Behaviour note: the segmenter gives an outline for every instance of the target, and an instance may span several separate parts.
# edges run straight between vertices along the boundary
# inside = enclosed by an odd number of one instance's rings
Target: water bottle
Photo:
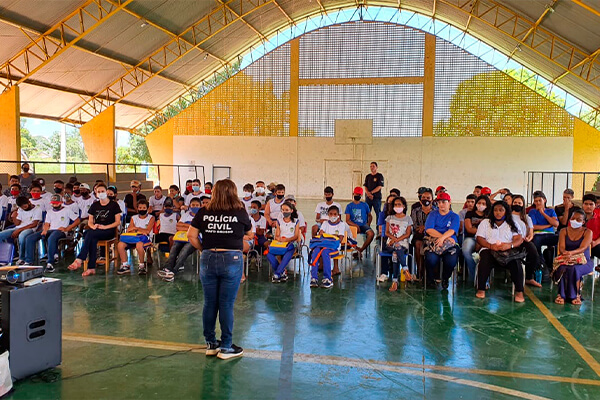
[[[543,277],[542,271],[543,270],[539,269],[535,271],[535,281],[540,284],[542,283],[542,275]]]

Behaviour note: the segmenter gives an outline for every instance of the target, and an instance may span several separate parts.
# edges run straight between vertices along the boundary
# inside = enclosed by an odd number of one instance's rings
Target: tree
[[[88,161],[81,136],[76,128],[66,132],[66,161],[76,161],[83,162]],[[60,160],[61,140],[61,132],[55,131],[50,137],[48,145],[48,154],[55,160]]]
[[[150,163],[152,162],[150,154],[146,144],[145,138],[137,135],[131,135],[127,146],[119,146],[117,149],[117,156],[116,154],[117,163],[132,164]]]

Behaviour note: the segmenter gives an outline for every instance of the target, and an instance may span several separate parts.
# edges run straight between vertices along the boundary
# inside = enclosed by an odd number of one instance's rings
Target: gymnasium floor
[[[62,272],[54,274],[63,280],[63,364],[58,368],[15,384],[15,390],[9,399],[117,399],[121,398],[284,399],[318,398],[379,399],[493,399],[516,398],[531,399],[600,398],[600,325],[590,301],[591,281],[586,281],[583,306],[559,306],[552,303],[550,287],[528,291],[525,304],[511,302],[510,285],[503,283],[503,273],[498,273],[486,300],[475,299],[473,288],[459,281],[456,292],[423,291],[420,286],[404,287],[396,293],[387,292],[388,283],[376,288],[372,263],[367,260],[361,273],[337,283],[333,289],[309,289],[308,275],[301,275],[285,284],[269,283],[266,261],[260,273],[252,268],[248,281],[241,286],[236,305],[235,342],[245,348],[244,358],[227,361],[205,357],[201,323],[202,293],[193,265],[187,265],[183,279],[167,284],[152,276],[118,276],[99,274],[84,281],[79,274]],[[301,208],[310,221],[315,202],[307,202]]]

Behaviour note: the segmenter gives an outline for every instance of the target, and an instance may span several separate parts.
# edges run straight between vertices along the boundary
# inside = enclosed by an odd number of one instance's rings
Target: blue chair
[[[12,242],[0,242],[0,266],[12,265],[14,254],[14,243]]]

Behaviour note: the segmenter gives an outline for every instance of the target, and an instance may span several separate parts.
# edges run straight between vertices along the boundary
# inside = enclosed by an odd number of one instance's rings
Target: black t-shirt
[[[365,177],[364,187],[365,186],[370,193],[373,189],[374,189],[379,186],[383,187],[384,185],[384,178],[382,174],[381,173],[377,173],[374,175],[370,173]],[[380,198],[382,197],[381,190],[376,193],[372,193],[374,198]]]
[[[247,231],[251,231],[252,227],[248,214],[244,209],[225,211],[214,211],[201,208],[192,220],[191,225],[200,231],[202,238],[202,245],[203,249],[218,249],[243,250],[243,237]]]
[[[557,205],[559,206],[555,206],[555,210],[557,217],[559,220],[559,225],[558,230],[559,230],[566,227],[566,225],[563,225],[560,221],[560,217],[564,216],[565,209],[564,205]],[[569,210],[568,220],[570,220],[572,216],[575,211],[581,209],[580,207],[574,204],[573,205]]]
[[[125,196],[124,201],[125,204],[127,209],[135,209],[133,199],[133,195],[134,194],[130,193]],[[146,199],[146,196],[138,192],[137,197],[137,201],[141,200],[142,199]],[[130,216],[138,214],[137,213],[137,211],[133,212],[129,210],[128,210],[127,214]]]
[[[92,204],[89,209],[88,214],[94,216],[94,224],[107,225],[113,224],[116,220],[116,215],[122,213],[121,209],[117,203],[113,201],[109,201],[107,205],[103,205],[98,201]]]
[[[484,220],[486,217],[485,215],[481,216],[476,213],[476,211],[468,211],[465,215],[465,220],[470,219],[473,228],[477,228],[479,226],[480,222]],[[464,232],[466,237],[475,237],[475,235],[469,233],[465,228]]]

